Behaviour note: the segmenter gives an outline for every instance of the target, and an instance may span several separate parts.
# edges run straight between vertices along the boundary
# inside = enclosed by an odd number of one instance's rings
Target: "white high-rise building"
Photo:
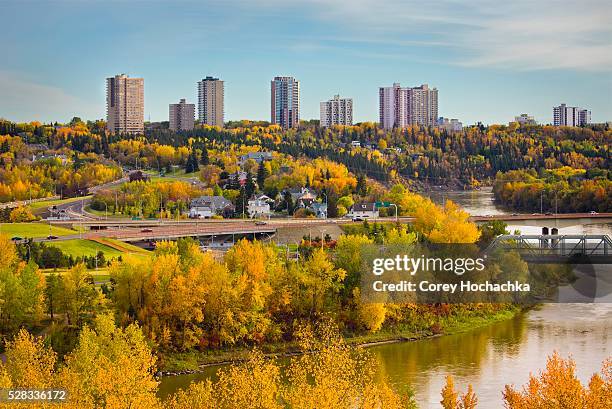
[[[144,133],[144,78],[131,78],[124,74],[106,78],[107,122],[107,129],[112,133],[119,133],[140,134]]]
[[[208,76],[207,77],[198,82],[198,118],[201,124],[223,127],[224,125],[224,81]]]
[[[185,99],[180,99],[179,104],[169,104],[169,127],[171,131],[194,130],[195,104],[191,104],[187,103]]]
[[[553,107],[553,124],[556,126],[583,126],[591,123],[591,113],[589,110],[577,107],[568,107],[564,103],[559,106]]]
[[[328,127],[334,125],[352,125],[353,121],[353,102],[351,98],[342,98],[338,95],[335,95],[333,99],[326,101],[320,102],[320,127]]]
[[[299,100],[300,88],[299,81],[292,77],[284,77],[276,76],[271,82],[271,123],[280,125],[283,129],[298,127],[300,118],[299,111]]]
[[[399,83],[394,83],[392,87],[381,87],[379,90],[379,113],[380,125],[385,129],[390,129],[394,127],[403,128],[410,125],[436,126],[438,118],[438,90],[435,88],[429,88],[427,84],[424,84],[419,87],[414,87],[402,88]]]

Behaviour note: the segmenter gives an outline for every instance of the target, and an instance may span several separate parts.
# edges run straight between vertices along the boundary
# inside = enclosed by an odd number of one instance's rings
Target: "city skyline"
[[[0,42],[8,57],[0,65],[0,117],[18,121],[67,121],[73,116],[94,119],[104,118],[104,87],[99,80],[119,71],[146,79],[145,120],[160,121],[167,119],[168,104],[181,98],[196,100],[193,84],[211,72],[226,81],[225,120],[269,120],[269,79],[276,75],[291,75],[302,82],[301,119],[319,118],[319,102],[333,94],[349,95],[356,101],[353,122],[378,121],[378,87],[397,82],[412,85],[429,83],[444,91],[439,103],[439,115],[471,123],[506,123],[519,113],[528,111],[540,123],[552,123],[551,107],[565,101],[569,106],[587,107],[592,113],[592,122],[612,121],[612,46],[609,40],[612,29],[606,23],[612,6],[604,1],[586,1],[579,13],[550,2],[506,4],[501,5],[480,1],[466,6],[443,0],[424,8],[393,0],[344,2],[335,0],[325,4],[304,0],[289,4],[275,0],[233,1],[223,2],[179,2],[180,8],[161,3],[148,3],[146,9],[137,4],[124,4],[125,13],[119,13],[101,2],[2,2],[0,10],[8,18]],[[177,42],[167,32],[185,32],[185,41]],[[135,10],[143,15],[137,22],[127,17]],[[114,26],[112,32],[101,34],[109,22]],[[203,15],[209,17],[209,23],[201,25]]]

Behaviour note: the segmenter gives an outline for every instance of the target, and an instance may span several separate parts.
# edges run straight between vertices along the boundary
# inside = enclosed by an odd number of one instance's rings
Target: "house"
[[[276,201],[275,200],[264,194],[258,194],[260,195],[255,195],[253,198],[253,200],[258,200],[266,202],[270,204],[272,204]]]
[[[303,187],[296,189],[286,189],[283,193],[283,198],[286,194],[286,192],[289,192],[291,196],[293,202],[297,208],[303,208],[307,207],[312,204],[315,200],[317,196],[315,193],[308,188]]]
[[[314,212],[317,218],[319,218],[326,219],[327,217],[328,208],[327,203],[313,202],[308,207],[310,210]]]
[[[233,213],[235,209],[234,205],[227,199],[222,196],[202,196],[192,200],[190,204],[189,215],[190,218],[209,218],[218,215],[225,217],[230,217]]]
[[[260,217],[265,217],[270,215],[271,213],[270,203],[263,199],[259,199],[255,198],[248,201],[247,209],[249,217],[253,218]]]
[[[361,147],[361,145],[360,141],[356,140],[354,140],[351,142],[351,146],[356,148]]]
[[[347,217],[356,218],[358,219],[377,218],[379,217],[379,212],[377,208],[375,203],[356,203],[351,207],[350,211],[347,215]]]
[[[244,164],[246,161],[251,159],[258,163],[258,164],[263,162],[272,160],[272,152],[251,152],[244,155],[241,155],[239,161],[240,165]]]

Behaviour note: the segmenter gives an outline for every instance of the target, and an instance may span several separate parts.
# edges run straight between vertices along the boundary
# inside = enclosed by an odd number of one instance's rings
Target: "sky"
[[[521,113],[529,113],[542,123],[552,122],[552,107],[562,103],[591,109],[593,122],[612,121],[612,3],[608,0],[559,0],[471,1],[353,0],[279,0],[107,1],[81,0],[62,1],[0,0],[0,51],[0,116],[15,121],[69,121],[74,115],[86,119],[105,118],[105,78],[121,73],[145,78],[145,120],[168,121],[168,105],[183,98],[196,103],[197,81],[210,74],[225,81],[225,120],[251,119],[270,120],[270,80],[277,75],[290,75],[300,80],[301,119],[319,119],[319,103],[337,94],[354,99],[354,122],[378,121],[378,88],[398,82],[407,87],[427,84],[439,90],[439,116],[459,119],[465,123],[506,123]]]

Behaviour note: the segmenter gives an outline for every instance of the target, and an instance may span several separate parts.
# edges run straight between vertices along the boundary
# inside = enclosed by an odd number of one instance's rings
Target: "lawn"
[[[59,248],[65,253],[74,256],[72,257],[85,256],[95,256],[100,251],[104,252],[105,258],[109,259],[118,257],[124,253],[114,248],[91,240],[81,239],[72,239],[74,240],[69,240],[46,243],[47,245]]]
[[[51,232],[49,229],[49,225],[44,223],[0,223],[0,233],[5,234],[11,237],[33,238],[46,237],[50,234],[57,236],[64,236],[76,234],[76,231],[66,228],[55,226],[51,226]]]
[[[129,254],[139,257],[146,257],[152,253],[139,247],[126,243],[111,239],[103,238],[93,240],[77,239],[53,242],[48,242],[47,245],[56,247],[60,249],[65,253],[74,257],[83,256],[95,256],[100,251],[104,252],[106,259],[117,258],[122,255]]]

